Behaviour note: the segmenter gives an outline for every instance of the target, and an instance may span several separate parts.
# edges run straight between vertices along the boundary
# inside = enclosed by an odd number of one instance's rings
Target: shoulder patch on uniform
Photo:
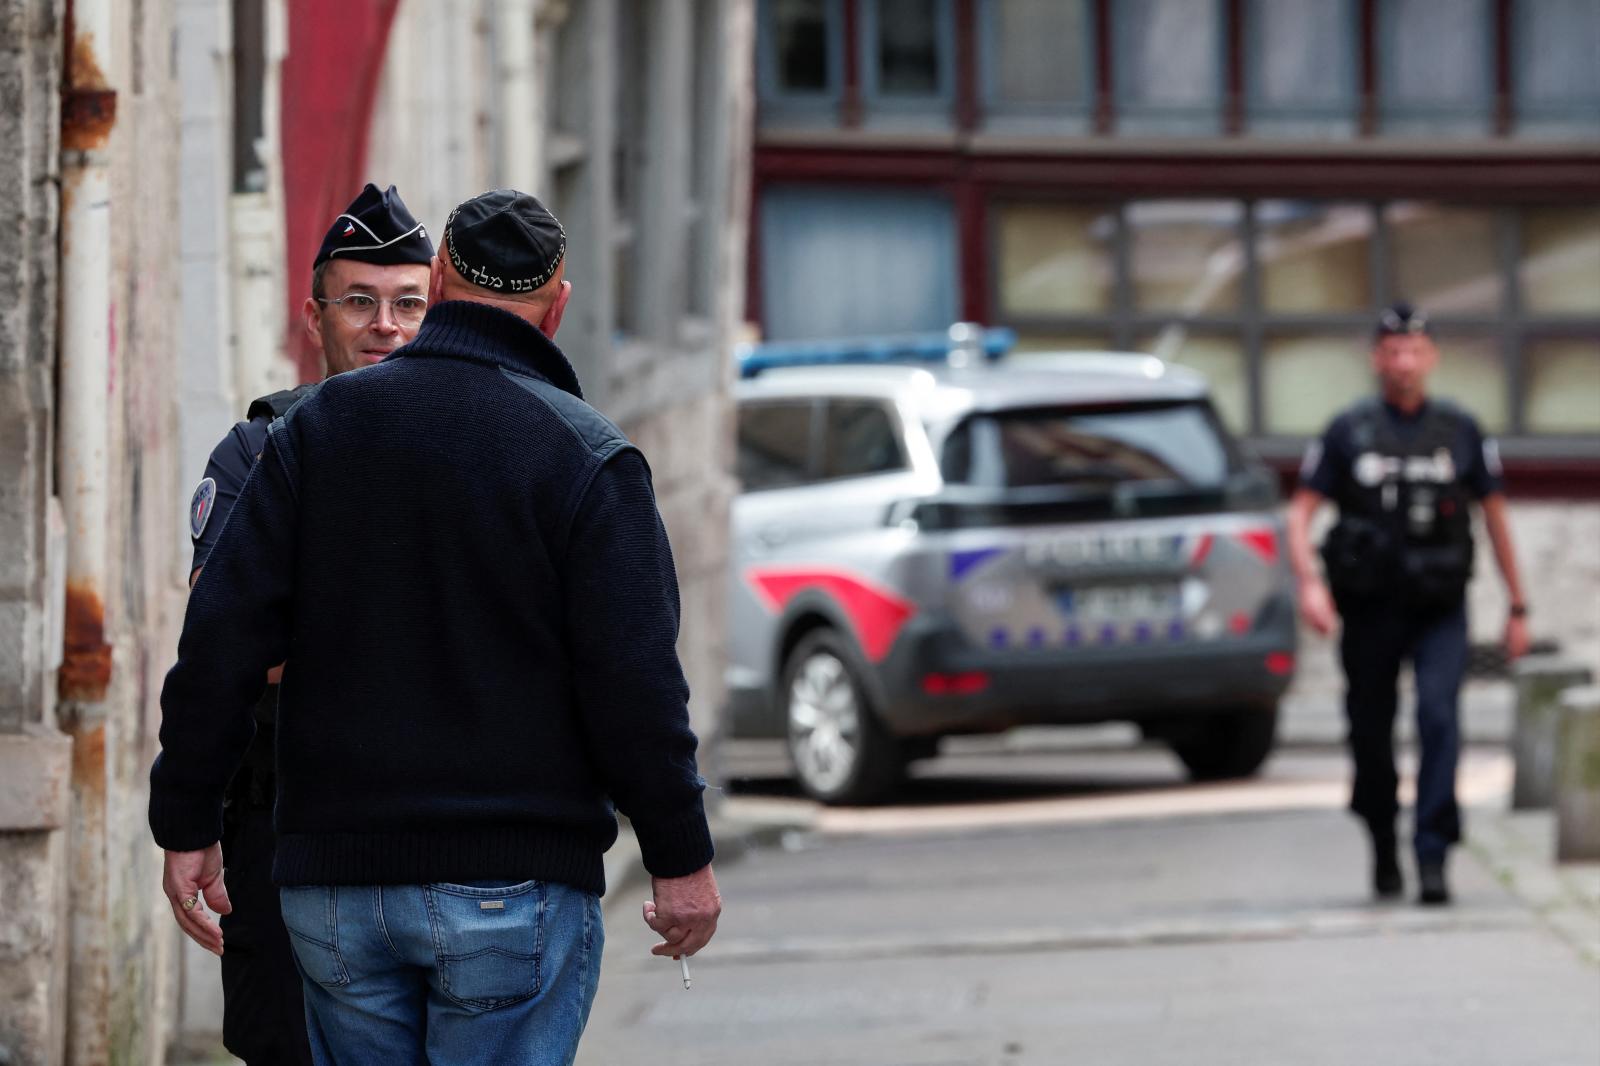
[[[213,513],[216,493],[216,481],[210,477],[206,477],[201,480],[192,497],[189,512],[191,538],[198,539],[203,533]]]

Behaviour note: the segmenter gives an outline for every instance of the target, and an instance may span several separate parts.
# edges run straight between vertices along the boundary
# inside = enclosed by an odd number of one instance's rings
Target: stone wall
[[[0,458],[0,791],[0,1061],[32,1064],[164,1061],[172,1016],[176,933],[160,891],[160,858],[145,829],[146,780],[155,745],[159,683],[173,647],[183,596],[174,549],[183,508],[176,451],[178,144],[172,4],[155,0],[112,7],[112,34],[98,46],[106,84],[116,92],[116,119],[103,149],[110,174],[109,341],[104,416],[109,428],[105,574],[100,593],[106,642],[112,647],[112,675],[103,696],[58,702],[55,673],[63,656],[66,531],[55,489],[59,293],[75,279],[58,276],[62,220],[60,142],[64,4],[58,0],[0,0]]]

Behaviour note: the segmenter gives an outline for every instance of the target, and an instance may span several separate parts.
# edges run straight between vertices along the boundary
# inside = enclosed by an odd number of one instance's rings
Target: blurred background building
[[[1600,653],[1600,547],[1600,538],[1600,163],[1600,5],[1591,0],[764,0],[759,6],[749,316],[771,340],[941,328],[957,318],[1016,328],[1022,349],[1108,348],[1154,352],[1206,372],[1224,418],[1287,476],[1331,414],[1371,388],[1366,352],[1376,309],[1404,297],[1429,312],[1444,351],[1435,389],[1466,404],[1502,442],[1519,541],[1537,609],[1535,631],[1591,658]],[[1504,604],[1486,557],[1474,595],[1479,640],[1497,638]],[[1299,690],[1338,686],[1325,646],[1312,645]]]
[[[145,827],[148,767],[156,752],[160,688],[181,624],[190,554],[183,515],[210,451],[255,396],[322,375],[321,356],[303,342],[300,306],[309,289],[311,259],[328,223],[367,181],[395,185],[437,239],[449,208],[479,190],[507,184],[538,192],[567,223],[575,296],[561,338],[592,398],[647,449],[683,579],[685,659],[696,727],[709,737],[720,697],[731,432],[728,355],[742,314],[754,17],[751,0],[152,0],[0,0],[0,476],[0,891],[0,1063],[146,1063],[221,1029],[215,961],[185,950],[159,890],[161,866]]]

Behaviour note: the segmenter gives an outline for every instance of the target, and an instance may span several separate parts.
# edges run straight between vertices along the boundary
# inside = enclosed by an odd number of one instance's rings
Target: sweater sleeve
[[[160,752],[151,771],[150,825],[157,844],[168,850],[199,850],[220,839],[223,795],[255,732],[251,708],[262,692],[268,669],[288,658],[296,524],[293,452],[281,423],[270,434],[260,460],[253,466],[189,599],[176,662],[167,675],[161,696]]]
[[[671,549],[655,500],[648,469],[640,453],[627,448],[609,458],[591,483],[577,511],[568,543],[566,618],[579,711],[590,754],[616,807],[632,820],[647,871],[661,878],[691,874],[711,862],[713,849],[702,798],[704,782],[696,770],[696,739],[688,723],[688,689],[676,651],[680,614],[679,592]]]

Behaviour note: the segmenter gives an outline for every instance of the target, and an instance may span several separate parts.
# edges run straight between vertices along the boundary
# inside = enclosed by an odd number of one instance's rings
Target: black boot
[[[1373,888],[1375,896],[1380,900],[1392,900],[1400,897],[1404,890],[1403,880],[1398,858],[1396,838],[1392,830],[1387,832],[1377,831],[1372,832],[1373,862]]]
[[[1444,905],[1449,903],[1451,898],[1445,871],[1445,864],[1443,860],[1419,861],[1419,902],[1423,905]]]

